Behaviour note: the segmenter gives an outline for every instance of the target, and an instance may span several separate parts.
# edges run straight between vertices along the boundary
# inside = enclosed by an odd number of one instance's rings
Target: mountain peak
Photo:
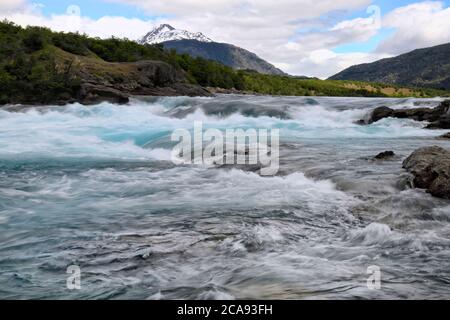
[[[145,44],[154,44],[161,43],[169,41],[178,40],[196,40],[202,42],[212,42],[212,40],[207,37],[200,32],[196,33],[191,32],[184,30],[180,30],[175,28],[168,24],[162,24],[155,28],[144,36],[138,43]]]
[[[161,24],[160,26],[154,29],[154,31],[163,32],[171,31],[175,30],[175,28],[168,24]]]

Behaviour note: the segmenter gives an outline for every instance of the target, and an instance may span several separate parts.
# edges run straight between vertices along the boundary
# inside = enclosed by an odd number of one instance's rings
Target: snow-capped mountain
[[[175,29],[170,25],[166,24],[162,24],[151,31],[144,36],[138,43],[145,44],[156,44],[165,42],[169,41],[180,40],[194,40],[202,42],[212,42],[212,40],[207,37],[200,32],[196,33],[191,32],[184,30]]]
[[[238,70],[247,69],[254,70],[260,73],[267,74],[271,74],[284,75],[285,73],[266,61],[262,59],[255,54],[251,52],[233,45],[225,43],[221,43],[215,42],[199,32],[195,33],[184,30],[178,30],[167,24],[163,24],[148,33],[140,40],[137,41],[141,44],[163,44],[164,48],[169,49],[175,49],[178,53],[182,53],[190,55],[194,57],[201,57],[209,60],[213,60]]]

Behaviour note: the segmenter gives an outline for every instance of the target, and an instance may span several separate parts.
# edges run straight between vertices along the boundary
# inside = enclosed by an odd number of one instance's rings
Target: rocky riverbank
[[[130,97],[138,95],[163,96],[211,96],[210,92],[200,86],[189,84],[183,72],[166,63],[159,61],[141,61],[133,63],[112,63],[95,61],[95,63],[88,63],[91,61],[88,60],[78,64],[73,74],[80,79],[81,85],[77,95],[73,97],[67,97],[67,100],[57,101],[60,104],[75,102],[79,102],[86,105],[95,104],[104,101],[121,104],[128,103]]]
[[[201,86],[192,84],[185,71],[166,62],[154,60],[140,60],[136,62],[111,62],[101,59],[93,54],[85,55],[77,55],[49,45],[41,54],[46,60],[36,62],[42,70],[51,70],[46,74],[37,76],[31,79],[19,80],[10,83],[0,95],[0,104],[7,105],[63,105],[76,102],[87,105],[97,104],[101,102],[107,102],[119,104],[124,104],[129,102],[130,97],[142,95],[151,96],[212,96],[210,92]],[[40,77],[44,78],[41,80],[34,79]]]
[[[436,146],[417,149],[403,162],[403,168],[413,175],[413,181],[412,186],[416,188],[426,189],[431,195],[441,198],[450,199],[450,151],[444,149]],[[364,125],[375,123],[385,118],[392,118],[409,119],[428,122],[425,129],[450,129],[450,100],[446,100],[434,108],[393,109],[385,106],[379,107],[375,109],[364,119],[358,121],[359,124]],[[386,155],[390,155],[390,153],[382,153],[375,158],[380,159],[384,159]],[[450,139],[450,132],[439,137],[439,139]]]

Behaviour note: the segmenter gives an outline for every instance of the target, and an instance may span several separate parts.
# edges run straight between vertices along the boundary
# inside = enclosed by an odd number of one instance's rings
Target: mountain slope
[[[170,49],[175,49],[178,53],[182,53],[188,54],[194,57],[201,57],[207,59],[216,61],[238,70],[244,70],[248,69],[256,71],[263,74],[284,75],[284,72],[259,57],[255,54],[249,51],[230,44],[213,42],[206,43],[194,40],[179,40],[177,41],[169,41],[163,43],[165,48]]]
[[[151,44],[162,43],[166,49],[174,49],[181,54],[187,54],[194,57],[199,57],[216,61],[238,70],[242,70],[251,69],[263,74],[284,75],[285,73],[266,61],[262,59],[255,54],[249,51],[230,44],[215,42],[205,36],[201,33],[194,33],[184,30],[178,30],[169,25],[164,24],[148,33],[138,42],[142,44]]]
[[[389,83],[412,86],[429,87],[450,90],[450,43],[429,48],[415,50],[411,52],[392,58],[383,59],[372,63],[353,66],[329,78],[331,80],[352,80],[376,82]]]

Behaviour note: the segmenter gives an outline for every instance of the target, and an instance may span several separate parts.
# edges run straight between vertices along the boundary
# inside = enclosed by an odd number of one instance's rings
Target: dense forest
[[[250,71],[236,71],[219,63],[200,58],[194,58],[184,54],[178,54],[173,50],[166,50],[160,45],[141,45],[131,40],[113,38],[107,39],[93,38],[76,33],[58,33],[42,27],[30,27],[24,28],[3,20],[0,25],[0,105],[13,101],[30,101],[33,95],[41,104],[52,100],[54,96],[73,96],[79,89],[81,82],[72,71],[73,62],[65,61],[63,65],[56,63],[52,48],[58,48],[73,55],[84,57],[93,57],[109,62],[134,62],[142,60],[155,60],[165,62],[182,71],[188,82],[202,86],[245,91],[255,93],[279,95],[378,96],[425,96],[448,95],[448,92],[426,89],[416,89],[404,92],[397,88],[393,91],[382,91],[382,85],[340,81],[329,81],[297,79],[289,76],[269,76]]]

